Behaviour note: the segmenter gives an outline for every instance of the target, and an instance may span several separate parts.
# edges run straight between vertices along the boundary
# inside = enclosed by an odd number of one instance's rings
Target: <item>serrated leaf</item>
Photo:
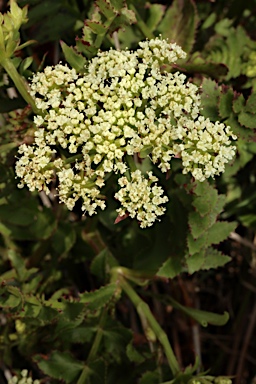
[[[233,103],[233,111],[237,114],[239,114],[244,108],[245,104],[245,100],[243,94],[239,94],[241,95],[236,95],[234,100]]]
[[[248,128],[255,129],[256,127],[256,114],[249,113],[245,112],[241,112],[238,117],[238,120],[241,125],[243,125]]]
[[[207,233],[203,233],[200,237],[195,239],[189,232],[188,236],[187,241],[189,253],[191,256],[200,252],[202,248],[206,248],[207,244]]]
[[[237,223],[235,222],[230,222],[232,223],[226,222],[217,222],[212,225],[208,231],[207,240],[207,246],[214,244],[218,244],[222,241],[226,239],[233,230],[237,227]]]
[[[196,6],[193,0],[188,0],[180,1],[178,0],[174,0],[171,6],[168,8],[162,21],[158,27],[159,32],[162,34],[163,38],[168,38],[171,42],[175,42],[182,47],[185,52],[189,53],[192,49],[194,42],[195,36],[198,20]]]
[[[191,256],[187,257],[186,261],[188,269],[188,272],[192,274],[197,271],[202,270],[207,270],[213,268],[215,269],[224,265],[228,262],[230,261],[230,257],[226,255],[223,255],[222,253],[215,249],[210,247],[211,248],[203,249],[199,252]]]
[[[195,211],[196,212],[190,212],[189,215],[189,225],[191,233],[194,239],[196,239],[201,236],[204,232],[210,228],[216,220],[217,219],[217,215],[222,211],[226,199],[224,195],[219,195],[215,204],[209,212],[208,214],[202,217]]]
[[[256,112],[256,93],[252,93],[249,97],[246,103],[246,105],[244,109],[244,111],[250,113],[255,114]]]
[[[105,34],[106,32],[106,27],[99,22],[87,20],[86,23],[86,24],[93,32],[94,33],[98,35]]]
[[[191,317],[196,321],[200,323],[201,325],[205,327],[209,324],[220,326],[225,325],[229,319],[229,314],[226,312],[222,315],[211,312],[201,310],[189,307],[187,307],[182,305],[172,298],[168,298],[174,308],[176,308],[180,310],[184,313]]]
[[[206,181],[202,182],[196,182],[191,185],[191,191],[198,196],[194,198],[192,203],[195,208],[200,215],[200,216],[204,216],[212,210],[216,204],[218,199],[218,195],[217,190]]]
[[[114,8],[115,10],[120,11],[122,9],[124,2],[123,0],[109,0],[111,4]]]
[[[114,284],[109,284],[105,286],[104,286],[97,290],[92,292],[87,292],[80,294],[80,302],[86,304],[86,308],[93,310],[99,309],[106,305],[108,303],[109,303],[112,298],[115,294],[116,290],[116,284],[112,283]]]
[[[202,250],[203,252],[202,248],[206,248],[214,244],[219,244],[219,243],[227,238],[231,231],[233,231],[237,225],[237,223],[220,222],[216,222],[205,232],[199,237],[195,239],[191,234],[188,234],[188,238],[187,239],[189,254],[192,255],[198,253]]]
[[[68,353],[62,353],[55,350],[51,355],[46,358],[42,355],[38,355],[34,356],[33,360],[37,363],[38,367],[47,375],[55,379],[63,380],[67,383],[72,383],[76,382],[84,367],[84,365],[79,361],[75,359]]]
[[[207,117],[211,120],[214,121],[218,121],[219,119],[218,107],[218,102],[220,94],[220,90],[218,84],[214,81],[210,79],[204,79],[202,83],[202,89],[201,100],[202,112],[203,116]]]
[[[229,256],[225,255],[222,254],[222,253],[215,249],[211,247],[206,250],[204,263],[202,269],[207,270],[212,268],[216,268],[220,267],[224,265],[232,259]]]
[[[83,71],[87,61],[85,57],[84,57],[78,53],[77,53],[73,47],[69,47],[65,42],[61,41],[61,47],[64,54],[66,60],[70,65],[73,68],[78,72],[82,72]]]
[[[219,113],[221,118],[224,119],[228,118],[233,112],[232,107],[232,103],[234,96],[233,92],[231,88],[229,88],[226,90],[223,86],[222,91],[221,95],[220,93],[219,104]]]
[[[180,258],[171,257],[167,259],[160,268],[157,273],[157,276],[162,277],[173,279],[173,278],[181,273],[183,268],[182,267],[182,262]]]
[[[99,8],[102,13],[106,18],[107,19],[112,19],[115,15],[117,12],[113,6],[112,6],[111,2],[108,2],[104,0],[96,0],[96,4]]]
[[[187,269],[188,267],[188,272],[191,274],[202,269],[204,262],[205,254],[205,250],[203,247],[203,249],[196,253],[190,256],[186,259]]]

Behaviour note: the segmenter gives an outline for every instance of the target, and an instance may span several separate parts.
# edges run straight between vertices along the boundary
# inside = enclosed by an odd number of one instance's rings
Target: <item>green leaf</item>
[[[2,288],[0,288],[0,307],[5,308],[16,308],[22,303],[23,299],[22,295],[20,291],[17,287],[11,286],[5,286]],[[3,287],[3,282],[2,285]]]
[[[214,121],[219,121],[218,102],[220,94],[220,89],[217,83],[214,81],[210,79],[204,79],[202,83],[201,105],[203,109],[202,112],[203,116],[207,117],[211,120]]]
[[[249,97],[246,103],[246,105],[244,111],[250,113],[255,114],[256,112],[256,92],[254,93],[252,93]]]
[[[105,34],[106,32],[106,27],[99,22],[93,21],[88,21],[90,20],[86,21],[86,25],[92,30],[92,32],[98,35]]]
[[[201,27],[203,29],[207,29],[213,25],[215,23],[217,16],[215,12],[212,12],[206,19],[203,23]]]
[[[92,292],[87,292],[80,294],[80,302],[86,304],[86,308],[90,310],[94,310],[102,308],[104,306],[109,303],[115,294],[117,288],[115,283],[109,284],[105,286],[104,286],[97,290]]]
[[[248,128],[255,129],[256,127],[256,114],[249,113],[245,112],[241,112],[238,117],[238,119],[239,123],[243,125]]]
[[[27,69],[28,69],[33,62],[34,58],[33,60],[33,57],[29,56],[31,57],[27,57],[21,62],[20,66],[20,70],[19,68],[21,74],[23,75]]]
[[[151,32],[154,32],[162,19],[165,13],[165,7],[161,4],[149,4],[149,16],[148,16],[146,21],[148,27]]]
[[[0,205],[0,217],[4,222],[13,224],[21,226],[27,226],[33,222],[35,221],[35,212],[33,208],[34,207],[24,206],[19,206],[19,207],[8,204],[9,205]]]
[[[203,249],[199,252],[187,257],[186,262],[187,262],[188,272],[192,274],[197,271],[202,270],[207,270],[212,268],[216,268],[215,269],[224,265],[228,262],[230,261],[230,257],[222,254],[222,253],[215,249],[210,247],[211,248]]]
[[[244,108],[245,104],[245,100],[243,94],[238,95],[237,93],[235,96],[235,98],[233,102],[233,111],[237,114],[239,114]]]
[[[188,257],[186,261],[188,270],[189,273],[192,274],[195,272],[200,270],[203,269],[204,260],[205,256],[205,249],[203,249],[198,252]]]
[[[205,232],[199,237],[197,238],[193,238],[192,234],[188,234],[188,244],[189,254],[192,255],[197,253],[201,251],[202,248],[206,248],[213,244],[219,244],[219,243],[227,238],[231,231],[233,231],[237,225],[237,223],[220,222],[216,222]]]
[[[105,281],[107,278],[112,268],[118,266],[118,262],[117,261],[109,250],[108,248],[105,248],[94,258],[91,264],[90,269],[93,274],[103,281]]]
[[[234,21],[226,18],[225,18],[221,20],[215,25],[215,31],[219,34],[223,36],[228,36],[230,32],[230,27],[232,26],[233,22]]]
[[[108,354],[112,355],[117,362],[121,363],[121,357],[125,354],[127,345],[131,342],[132,336],[132,332],[128,329],[123,326],[110,318],[108,318],[106,323],[103,328],[103,341],[104,347]]]
[[[167,259],[160,268],[157,273],[157,276],[162,277],[173,279],[173,278],[181,273],[183,269],[182,264],[182,260],[179,258],[171,257]]]
[[[75,359],[68,353],[62,353],[55,350],[51,355],[46,358],[42,355],[38,355],[34,356],[33,360],[37,363],[38,367],[47,375],[55,379],[62,380],[66,383],[72,383],[76,382],[84,366],[82,363]]]
[[[52,240],[53,248],[59,256],[65,254],[67,254],[71,249],[75,243],[76,239],[76,234],[75,230],[71,227],[71,223],[61,222],[60,222],[58,227],[56,231],[52,237]]]
[[[196,239],[189,233],[187,238],[189,254],[192,255],[196,254],[201,251],[201,249],[206,247],[207,245],[207,238],[208,233],[206,232],[207,233],[203,233],[200,237]]]
[[[212,225],[208,232],[207,246],[213,244],[217,244],[226,239],[233,230],[237,227],[237,223],[235,222],[230,222],[232,223],[226,222],[217,222]]]
[[[181,1],[177,0],[174,0],[171,6],[168,8],[162,21],[158,27],[159,32],[162,34],[163,38],[167,38],[171,41],[175,42],[182,47],[185,52],[189,53],[192,49],[194,43],[196,30],[198,22],[197,12],[195,3],[191,0],[185,0]]]
[[[225,311],[223,315],[218,314],[189,307],[184,306],[179,303],[172,298],[168,298],[174,308],[176,308],[180,310],[184,313],[191,317],[200,324],[205,327],[209,324],[220,326],[225,325],[229,319],[229,314]]]
[[[154,372],[149,371],[144,373],[138,383],[139,384],[159,384],[160,380],[159,376],[159,372],[158,371],[154,371]]]
[[[111,19],[116,15],[117,11],[113,5],[112,4],[111,5],[112,1],[108,2],[104,0],[96,0],[95,2],[97,6],[98,6],[102,13],[106,18],[107,19]]]
[[[189,213],[189,225],[192,236],[196,239],[199,237],[208,229],[213,225],[217,218],[217,216],[222,210],[226,199],[224,195],[219,195],[216,202],[208,214],[202,217],[196,211],[192,212]]]
[[[145,361],[145,357],[136,350],[133,346],[132,342],[131,342],[127,345],[126,352],[127,356],[131,362],[140,364],[144,362]]]
[[[211,212],[214,207],[216,204],[218,199],[218,195],[217,190],[206,181],[202,182],[194,182],[191,186],[191,192],[198,197],[194,197],[192,204],[197,210],[200,215],[200,216],[204,216],[210,212]]]
[[[223,86],[222,91],[221,95],[220,93],[219,106],[219,113],[221,118],[224,119],[228,118],[233,112],[232,107],[232,103],[234,96],[233,91],[230,87],[226,90]]]
[[[70,65],[73,68],[78,72],[83,72],[87,61],[86,58],[81,55],[82,54],[77,53],[73,47],[69,47],[64,41],[61,41],[60,44],[66,60]]]
[[[205,258],[204,262],[203,269],[206,270],[213,268],[215,269],[224,265],[232,259],[229,256],[225,255],[222,254],[222,253],[215,249],[210,247],[206,251]]]

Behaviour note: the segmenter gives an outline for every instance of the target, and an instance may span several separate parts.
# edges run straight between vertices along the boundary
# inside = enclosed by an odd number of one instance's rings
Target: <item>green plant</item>
[[[230,21],[232,16],[206,6],[196,5],[193,0],[174,1],[167,8],[162,4],[115,0],[84,1],[83,7],[76,1],[49,4],[47,9],[36,1],[29,1],[31,20],[20,35],[20,26],[27,22],[27,8],[20,8],[15,1],[11,0],[9,13],[1,15],[0,36],[1,64],[3,77],[1,96],[4,101],[1,118],[0,236],[0,301],[3,329],[0,335],[1,367],[12,375],[10,383],[48,382],[83,383],[161,384],[231,383],[232,373],[213,365],[214,351],[202,358],[195,333],[199,326],[225,326],[229,318],[225,305],[217,307],[217,312],[196,308],[194,296],[182,281],[194,285],[195,275],[202,286],[209,276],[217,276],[216,268],[224,266],[234,254],[233,244],[223,241],[241,224],[253,230],[256,216],[243,206],[247,200],[254,207],[254,171],[249,172],[250,191],[244,198],[242,173],[250,168],[255,154],[254,131],[256,124],[252,71],[248,75],[247,58],[252,56],[255,45],[248,31]],[[44,10],[46,18],[61,5],[73,14],[67,19],[78,35],[75,48],[61,40],[62,58],[69,64],[36,65],[31,55],[22,60],[17,55],[33,53],[32,41],[21,42],[22,36],[30,35],[33,22],[37,26],[39,13]],[[177,312],[182,325],[194,338],[195,354],[189,346],[183,362],[174,331],[181,326],[174,320]],[[62,38],[63,25],[57,24],[51,37],[35,31],[42,42]],[[15,102],[9,99],[9,88],[6,83],[6,74],[9,82],[20,94]],[[234,39],[239,41],[239,66],[235,60]],[[85,24],[81,23],[80,7],[87,12]],[[249,307],[250,297],[249,293],[239,314]],[[39,69],[31,76],[30,67]],[[171,328],[163,316],[171,320]],[[248,78],[241,84],[244,75]]]

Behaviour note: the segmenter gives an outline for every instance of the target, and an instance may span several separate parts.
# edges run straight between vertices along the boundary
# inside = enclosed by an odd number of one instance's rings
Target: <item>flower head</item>
[[[35,117],[34,122],[36,127],[35,142],[30,146],[23,144],[19,150],[20,157],[16,166],[16,173],[22,180],[20,186],[27,185],[31,191],[43,189],[49,191],[47,186],[54,177],[58,177],[58,192],[60,201],[65,203],[69,209],[73,209],[77,200],[82,199],[82,209],[92,215],[98,207],[105,209],[105,201],[100,192],[110,172],[117,174],[122,182],[126,179],[129,166],[126,160],[138,155],[142,158],[146,156],[164,172],[170,169],[172,156],[181,157],[184,173],[191,172],[195,179],[200,181],[223,172],[226,163],[233,158],[235,151],[229,138],[235,138],[229,128],[218,122],[214,124],[200,116],[200,96],[195,85],[186,81],[185,75],[172,71],[166,72],[166,68],[185,56],[181,48],[175,44],[169,44],[167,40],[156,38],[139,43],[138,51],[119,51],[112,49],[106,52],[100,52],[89,63],[86,69],[86,73],[82,75],[62,64],[45,68],[44,72],[33,75],[30,94],[35,98],[37,108],[42,109],[42,115]],[[123,210],[128,211],[131,217],[136,217],[144,225],[151,223],[163,213],[163,209],[150,206],[149,200],[144,207],[131,208],[135,198],[135,188],[142,186],[152,194],[147,178],[136,172],[130,175],[131,181],[117,193],[117,198],[122,202]],[[130,201],[129,206],[125,205],[125,199]],[[130,199],[126,196],[134,193]],[[161,198],[161,204],[166,200]]]

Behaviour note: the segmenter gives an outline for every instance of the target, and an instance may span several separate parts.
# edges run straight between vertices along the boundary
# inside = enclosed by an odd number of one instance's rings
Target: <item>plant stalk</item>
[[[143,314],[162,346],[165,352],[171,370],[174,376],[179,373],[181,369],[170,344],[168,338],[166,334],[160,326],[152,314],[149,307],[137,294],[130,284],[126,281],[124,277],[119,274],[118,277],[118,282],[127,295],[135,306],[139,314],[143,313]]]
[[[78,380],[77,384],[85,384],[87,379],[91,374],[91,370],[88,365],[94,360],[97,355],[98,350],[102,339],[103,333],[103,327],[106,320],[107,315],[107,311],[103,310],[98,326],[98,327],[95,338],[87,359],[87,363],[84,368]]]
[[[13,81],[17,89],[25,101],[30,105],[32,109],[35,114],[40,115],[42,114],[42,111],[37,108],[34,100],[30,94],[29,93],[27,87],[27,85],[20,74],[18,72],[11,60],[12,59],[5,58],[3,59],[2,59],[0,63],[3,67],[9,76]]]

